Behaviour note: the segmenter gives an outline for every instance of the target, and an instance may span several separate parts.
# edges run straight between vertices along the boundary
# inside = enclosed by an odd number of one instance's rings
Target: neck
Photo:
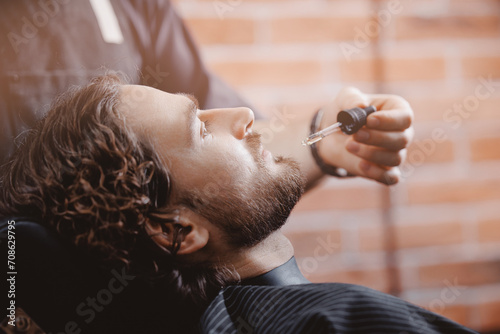
[[[252,247],[232,254],[228,252],[231,255],[227,255],[223,261],[232,265],[239,275],[242,280],[258,276],[268,272],[286,263],[294,255],[293,247],[289,240],[279,231],[272,234],[267,238],[258,244]]]

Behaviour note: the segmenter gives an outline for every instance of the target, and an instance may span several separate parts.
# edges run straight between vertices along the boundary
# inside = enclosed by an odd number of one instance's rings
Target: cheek
[[[256,173],[257,167],[250,153],[242,148],[229,147],[222,145],[217,148],[205,149],[200,152],[191,152],[172,159],[172,172],[174,180],[179,186],[188,189],[198,189],[204,194],[217,194],[221,191],[230,192],[237,190],[243,185],[248,183]]]
[[[233,185],[250,180],[257,170],[257,165],[249,151],[240,143],[235,144],[237,145],[221,145],[216,149],[209,152],[203,152],[207,154],[206,161],[209,161],[208,166],[211,170],[212,174],[214,172],[221,176],[226,183]]]

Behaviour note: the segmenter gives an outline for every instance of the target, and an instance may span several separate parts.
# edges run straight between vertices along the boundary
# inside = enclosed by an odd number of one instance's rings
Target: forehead
[[[196,116],[196,106],[192,100],[184,95],[172,94],[161,91],[151,87],[136,85],[124,85],[121,89],[121,102],[119,108],[127,123],[139,137],[146,136],[156,144],[172,146],[179,146],[190,140],[191,134],[190,129]]]

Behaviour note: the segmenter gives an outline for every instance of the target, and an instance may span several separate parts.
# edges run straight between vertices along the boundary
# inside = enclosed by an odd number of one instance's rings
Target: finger
[[[369,94],[367,97],[370,104],[375,106],[378,111],[367,118],[368,127],[386,131],[397,130],[403,130],[409,127],[414,119],[413,111],[409,103],[403,98],[397,95],[381,94]],[[388,114],[388,112],[394,114]]]
[[[338,101],[338,106],[340,110],[353,108],[354,107],[364,107],[368,106],[368,96],[360,91],[360,90],[354,87],[345,87],[338,93],[336,97],[336,101]]]
[[[363,159],[378,165],[387,166],[393,167],[398,166],[402,163],[403,159],[403,153],[400,151],[391,151],[373,146],[361,144],[353,140],[349,140],[346,145],[346,149],[351,153]]]
[[[367,97],[370,102],[370,104],[375,106],[379,110],[403,109],[405,110],[407,109],[411,110],[410,104],[403,98],[401,96],[388,94],[367,94]]]
[[[397,184],[400,180],[401,175],[398,167],[393,167],[389,168],[382,166],[378,165],[363,159],[356,157],[357,158],[352,160],[353,165],[351,173],[365,178],[372,179],[384,184],[389,185]]]
[[[369,128],[384,131],[402,131],[410,127],[412,122],[412,115],[409,111],[401,109],[394,109],[392,110],[381,110],[374,113],[368,116],[366,126]]]
[[[402,132],[395,132],[381,131],[370,129],[364,127],[355,134],[353,136],[354,140],[360,143],[379,147],[384,148],[388,150],[394,151],[398,151],[406,148],[411,140],[413,132],[411,128],[406,130]]]
[[[395,167],[388,169],[382,168],[376,165],[365,160],[361,160],[359,163],[359,169],[361,173],[360,176],[364,176],[364,177],[372,179],[384,184],[389,185],[393,185],[399,182],[401,177],[401,172],[400,174],[399,168]]]

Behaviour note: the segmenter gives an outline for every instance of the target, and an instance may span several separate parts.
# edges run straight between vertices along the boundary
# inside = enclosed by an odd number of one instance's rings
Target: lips
[[[263,145],[261,143],[259,146],[260,155],[264,158],[265,158],[270,155],[270,152],[268,150],[264,149]]]

